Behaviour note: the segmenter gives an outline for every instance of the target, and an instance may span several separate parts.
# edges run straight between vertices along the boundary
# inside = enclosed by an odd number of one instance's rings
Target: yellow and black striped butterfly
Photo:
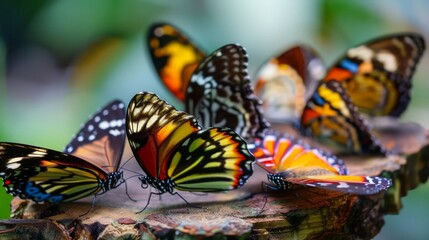
[[[0,142],[0,177],[7,192],[23,199],[30,199],[36,202],[49,202],[54,203],[74,201],[88,196],[101,194],[116,187],[123,182],[122,173],[118,169],[125,142],[125,106],[121,101],[115,100],[108,104],[94,115],[81,129],[66,148],[64,152],[61,152],[40,147],[16,143]]]
[[[268,172],[268,179],[278,190],[286,190],[294,187],[295,184],[360,195],[371,195],[387,189],[392,185],[391,180],[382,177],[360,176],[349,175],[343,161],[333,155],[311,147],[287,135],[271,131],[262,139],[257,139],[254,143],[249,145],[249,149],[254,155],[256,159],[256,163]]]
[[[187,87],[191,75],[205,55],[192,41],[173,25],[160,23],[151,26],[148,32],[148,46],[152,61],[159,76],[165,85],[178,99],[182,101],[184,100]]]
[[[301,114],[306,102],[313,92],[319,80],[321,80],[325,74],[326,70],[320,58],[317,54],[311,47],[304,45],[297,45],[285,51],[276,57],[272,58],[259,69],[256,74],[255,93],[258,98],[262,100],[262,108],[267,119],[271,122],[277,122],[281,123],[288,122],[296,122]]]
[[[421,35],[413,33],[403,33],[392,35],[384,36],[349,49],[345,55],[339,59],[327,73],[324,79],[326,81],[335,80],[341,82],[353,104],[357,106],[360,111],[371,116],[377,116],[388,115],[396,117],[400,116],[406,109],[410,100],[410,93],[414,71],[425,49],[424,39]]]
[[[246,140],[252,139],[256,137],[262,137],[264,132],[269,126],[268,122],[263,118],[261,107],[261,103],[254,94],[247,69],[248,61],[247,53],[243,47],[237,44],[230,44],[222,47],[214,52],[209,56],[205,58],[195,71],[190,80],[186,97],[186,111],[194,115],[201,122],[204,127],[214,126],[231,128]]]
[[[167,192],[174,194],[174,189],[186,191],[209,192],[225,191],[238,188],[244,184],[253,172],[254,157],[247,149],[246,144],[240,136],[230,129],[226,128],[214,128],[202,129],[194,117],[184,112],[177,110],[154,94],[143,92],[135,95],[129,103],[126,120],[126,130],[131,148],[137,161],[147,175],[140,178],[143,184],[149,184],[160,192],[150,194],[161,194]]]

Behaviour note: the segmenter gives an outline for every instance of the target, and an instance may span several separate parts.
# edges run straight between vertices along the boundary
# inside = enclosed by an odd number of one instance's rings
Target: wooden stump
[[[194,206],[189,206],[177,195],[164,194],[160,198],[153,196],[149,206],[144,212],[136,214],[146,205],[150,189],[142,189],[137,178],[126,180],[129,194],[140,201],[133,202],[125,195],[125,185],[97,197],[95,205],[88,214],[78,217],[91,209],[92,197],[73,203],[64,203],[59,205],[37,204],[15,198],[12,203],[13,220],[0,221],[0,239],[23,239],[36,236],[41,239],[135,239],[214,238],[219,239],[230,238],[245,239],[249,238],[266,239],[371,239],[379,232],[384,223],[383,216],[388,213],[397,213],[401,207],[400,199],[411,189],[426,181],[429,175],[429,135],[425,129],[414,126],[404,131],[380,130],[380,138],[389,148],[403,153],[407,157],[390,157],[366,158],[355,156],[343,157],[351,174],[382,175],[392,178],[395,186],[385,193],[369,196],[357,196],[312,188],[299,187],[286,191],[261,191],[261,182],[266,181],[266,173],[256,165],[254,174],[242,189],[219,194],[197,194],[180,192],[181,196]],[[125,166],[129,169],[140,169],[136,163]],[[128,148],[124,156],[131,156]],[[267,204],[262,211],[265,200]]]

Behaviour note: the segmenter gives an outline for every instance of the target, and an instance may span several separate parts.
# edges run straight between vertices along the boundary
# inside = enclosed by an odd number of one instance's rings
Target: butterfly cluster
[[[268,181],[278,190],[284,190],[301,185],[360,195],[374,194],[385,190],[392,185],[391,180],[375,176],[350,176],[345,164],[340,158],[314,147],[286,133],[272,130],[269,122],[294,122],[302,132],[323,139],[328,143],[339,146],[349,152],[370,154],[384,153],[384,149],[373,135],[365,116],[400,116],[410,101],[411,78],[425,47],[422,38],[416,34],[401,34],[383,37],[350,49],[333,67],[327,70],[314,50],[304,45],[296,46],[271,59],[258,70],[255,79],[255,89],[248,73],[248,56],[245,48],[237,44],[228,44],[207,55],[181,31],[169,24],[155,24],[149,30],[147,43],[153,64],[164,85],[181,101],[185,102],[185,111],[180,111],[151,92],[138,92],[130,101],[127,108],[120,100],[112,101],[94,114],[84,125],[62,152],[39,147],[16,143],[0,142],[0,177],[7,192],[18,197],[35,201],[57,203],[77,200],[89,196],[97,196],[117,187],[125,182],[120,165],[126,136],[135,159],[145,174],[139,177],[143,189],[150,186],[157,191],[149,194],[177,194],[176,190],[194,192],[223,192],[239,188],[245,184],[252,174],[254,162],[267,172]]]

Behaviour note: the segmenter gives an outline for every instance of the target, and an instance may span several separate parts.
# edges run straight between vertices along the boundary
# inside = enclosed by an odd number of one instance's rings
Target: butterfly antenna
[[[122,169],[130,160],[134,158],[134,156],[129,157],[131,158],[127,158],[129,159],[125,161],[119,168],[120,169]]]
[[[142,175],[141,173],[135,171],[125,168],[121,168],[121,170],[130,172],[135,174]]]

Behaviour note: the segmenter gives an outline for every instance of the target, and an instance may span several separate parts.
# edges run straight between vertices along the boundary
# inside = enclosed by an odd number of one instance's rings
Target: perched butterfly
[[[368,123],[360,114],[358,109],[351,101],[341,83],[337,81],[326,81],[321,83],[307,103],[301,117],[301,126],[306,135],[311,135],[326,144],[336,148],[343,152],[366,153],[385,153],[384,149],[372,134]]]
[[[254,157],[247,149],[246,144],[242,138],[233,131],[227,128],[216,128],[202,129],[194,117],[184,112],[177,110],[154,94],[145,92],[135,95],[129,104],[126,120],[127,134],[131,148],[139,164],[147,175],[140,178],[143,184],[148,184],[157,189],[160,194],[167,192],[174,194],[174,188],[183,191],[211,192],[232,190],[241,187],[253,172]]]
[[[213,126],[218,127],[227,127],[232,129],[242,137],[247,140],[257,137],[262,137],[264,132],[269,126],[268,122],[263,118],[261,111],[261,103],[254,95],[247,69],[248,61],[247,53],[242,46],[235,44],[230,44],[222,47],[204,59],[195,71],[191,78],[188,88],[185,102],[186,106],[186,111],[194,115],[202,124],[205,127]]]
[[[311,148],[287,136],[273,132],[269,132],[262,140],[258,140],[253,144],[249,144],[249,149],[255,156],[257,164],[268,172],[268,179],[276,188],[284,190],[291,188],[295,184],[343,192],[360,195],[367,195],[374,194],[387,189],[391,186],[391,180],[380,177],[358,176],[346,175],[347,171],[343,162],[334,156],[316,149]]]
[[[36,202],[48,202],[55,203],[72,201],[93,195],[98,195],[116,187],[123,182],[122,175],[118,170],[125,142],[125,105],[120,101],[116,100],[111,102],[93,116],[83,127],[63,152],[23,144],[0,142],[0,176],[3,180],[3,185],[8,193],[23,199],[30,199]]]
[[[318,82],[325,74],[326,70],[321,60],[315,52],[310,47],[303,45],[299,45],[289,49],[281,54],[271,59],[258,70],[256,77],[255,93],[263,102],[262,107],[265,115],[268,120],[272,122],[295,122],[301,114],[307,100],[310,96]]]
[[[157,72],[164,84],[178,99],[182,101],[184,100],[187,87],[190,77],[197,66],[206,55],[179,30],[175,27],[169,24],[158,23],[151,26],[148,33],[148,45],[151,58]]]
[[[404,33],[402,34],[390,35],[379,38],[349,49],[345,55],[339,59],[335,65],[330,69],[324,79],[327,81],[332,80],[340,81],[343,85],[351,99],[352,103],[358,107],[360,111],[372,116],[388,115],[397,117],[401,115],[407,107],[410,100],[411,79],[415,69],[425,49],[425,45],[423,37],[418,34],[412,33]]]

